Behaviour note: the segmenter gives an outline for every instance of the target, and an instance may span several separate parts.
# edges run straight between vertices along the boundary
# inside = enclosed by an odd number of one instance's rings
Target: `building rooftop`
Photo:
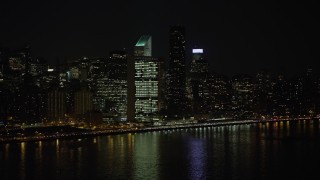
[[[136,44],[135,46],[145,46],[150,38],[152,37],[148,35],[144,35],[142,36],[141,36],[139,40]]]

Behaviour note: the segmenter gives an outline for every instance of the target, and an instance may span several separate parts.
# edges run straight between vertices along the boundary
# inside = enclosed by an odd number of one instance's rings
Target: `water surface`
[[[280,122],[200,128],[153,132],[130,134],[126,134],[69,140],[60,140],[4,144],[0,144],[0,180],[23,179],[127,179],[260,179],[309,179],[313,176],[319,179],[320,157],[320,144],[319,121],[306,121],[288,122]]]

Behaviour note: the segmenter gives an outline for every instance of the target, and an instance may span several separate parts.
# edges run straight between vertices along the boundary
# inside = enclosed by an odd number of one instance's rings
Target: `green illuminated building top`
[[[151,36],[147,35],[142,35],[144,36],[141,36],[137,43],[136,43],[134,51],[136,57],[137,56],[152,56],[152,52],[151,54],[152,49],[152,45],[151,45],[152,43]]]
[[[142,36],[141,36],[139,40],[136,44],[135,46],[145,46],[148,42],[151,37],[152,36],[144,35]]]

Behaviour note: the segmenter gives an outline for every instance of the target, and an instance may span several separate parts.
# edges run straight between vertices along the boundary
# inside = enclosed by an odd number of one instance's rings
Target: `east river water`
[[[318,120],[303,120],[299,121],[268,122],[245,125],[232,125],[216,127],[209,127],[171,130],[163,131],[102,136],[79,139],[52,140],[36,142],[10,143],[0,143],[0,180],[22,179],[37,179],[41,180],[54,179],[65,179],[69,180],[78,179],[103,180],[108,179],[149,179],[235,179],[318,179],[320,175],[320,129]]]

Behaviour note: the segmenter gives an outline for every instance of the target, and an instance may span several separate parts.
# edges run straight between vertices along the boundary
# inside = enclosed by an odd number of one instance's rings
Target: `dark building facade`
[[[169,66],[167,80],[167,110],[169,115],[173,115],[175,117],[181,117],[185,115],[187,109],[186,102],[186,70],[185,63],[186,65],[185,54],[186,43],[185,36],[185,28],[180,26],[170,26],[169,44],[170,42],[169,51]]]
[[[208,63],[203,57],[203,49],[193,49],[192,51],[193,57],[192,55],[192,60],[188,69],[189,69],[188,73],[187,74],[187,93],[191,103],[191,107],[194,113],[202,113],[204,112],[199,112],[205,110],[204,106],[205,96],[206,95],[205,90],[205,84],[202,83],[206,81],[208,74]]]
[[[66,108],[66,94],[64,90],[60,89],[53,89],[48,92],[48,97],[47,104],[48,102],[47,109],[47,121],[50,122],[54,122],[63,121],[65,120]]]
[[[105,76],[104,78],[99,78],[98,84],[99,84],[97,91],[104,99],[104,112],[108,114],[108,116],[113,118],[107,118],[113,121],[127,121],[127,91],[128,87],[127,82],[127,56],[125,51],[119,50],[114,51],[110,52],[110,58],[106,61]]]

